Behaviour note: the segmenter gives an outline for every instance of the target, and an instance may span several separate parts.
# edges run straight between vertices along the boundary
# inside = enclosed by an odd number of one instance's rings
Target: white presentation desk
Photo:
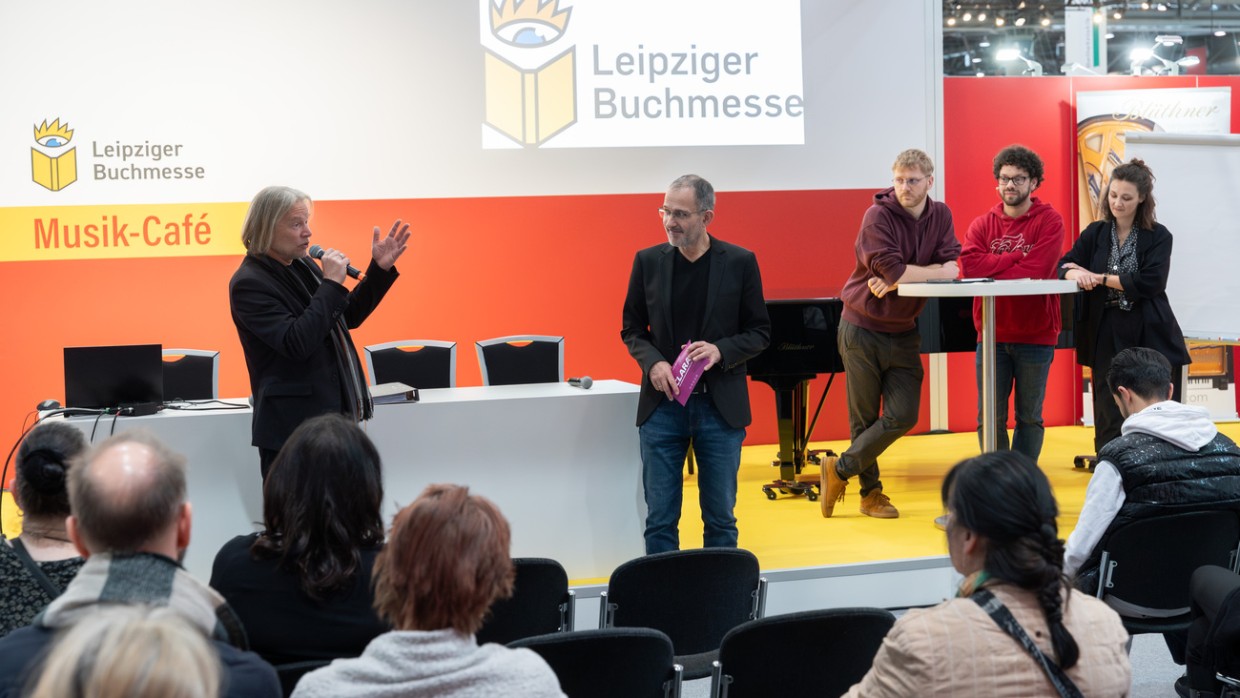
[[[589,391],[558,383],[421,390],[419,403],[376,406],[374,419],[363,424],[383,458],[385,494],[385,526],[398,508],[411,502],[429,483],[462,483],[496,503],[512,525],[512,555],[555,558],[565,567],[571,579],[606,578],[617,565],[644,554],[640,455],[635,424],[638,386],[620,381],[598,380]],[[192,540],[184,563],[192,574],[206,581],[217,549],[233,536],[255,530],[263,515],[257,451],[250,444],[251,411],[247,408],[227,411],[166,411],[147,417],[122,417],[115,423],[118,431],[138,426],[149,428],[174,449],[189,458],[188,489],[194,512]],[[94,441],[104,440],[111,429],[111,416],[100,419]],[[90,435],[95,417],[75,417],[68,420]]]
[[[994,324],[995,298],[1001,296],[1021,296],[1074,293],[1078,288],[1076,281],[1055,279],[1051,280],[1014,279],[1006,280],[936,283],[905,283],[898,286],[896,292],[907,297],[980,297],[982,301],[982,397],[983,401],[982,420],[982,450],[986,453],[997,449],[997,430],[1007,425],[996,425],[995,329]]]

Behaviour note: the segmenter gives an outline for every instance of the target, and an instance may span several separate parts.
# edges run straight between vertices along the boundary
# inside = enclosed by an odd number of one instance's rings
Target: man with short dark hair
[[[823,517],[832,517],[836,502],[843,499],[848,479],[857,475],[860,482],[860,513],[877,518],[896,518],[900,514],[883,491],[877,457],[917,423],[923,372],[920,355],[921,338],[915,323],[927,299],[899,295],[898,284],[956,278],[960,245],[955,236],[951,213],[946,205],[928,198],[934,183],[934,164],[925,152],[912,148],[899,154],[892,167],[893,186],[879,192],[865,214],[855,243],[856,265],[841,293],[844,306],[836,340],[845,369],[851,444],[837,459],[828,457],[822,462],[820,507]]]
[[[273,667],[248,650],[245,632],[239,620],[217,592],[191,576],[178,564],[190,540],[192,509],[186,498],[185,461],[148,433],[134,429],[109,438],[69,472],[70,517],[66,521],[67,534],[86,561],[72,583],[30,625],[0,639],[0,697],[19,694],[28,677],[42,664],[43,653],[59,629],[67,628],[105,604],[143,604],[169,607],[212,639],[224,670],[223,696],[281,696],[281,689]]]
[[[1170,400],[1172,383],[1170,363],[1160,352],[1147,348],[1127,348],[1116,355],[1105,379],[1124,419],[1121,436],[1108,443],[1099,453],[1097,466],[1087,489],[1077,526],[1069,536],[1065,550],[1064,574],[1075,577],[1076,588],[1093,593],[1098,585],[1100,555],[1109,533],[1124,523],[1165,513],[1220,510],[1240,510],[1240,449],[1230,438],[1218,432],[1206,409]],[[1152,616],[1159,612],[1113,599],[1107,600],[1121,615]],[[1183,665],[1183,633],[1167,638],[1174,660]]]
[[[679,523],[683,488],[683,466],[691,440],[698,465],[698,489],[704,527],[704,547],[737,547],[738,533],[734,512],[741,445],[751,419],[745,364],[769,344],[770,326],[757,259],[752,252],[714,237],[706,229],[714,218],[715,194],[712,184],[697,175],[685,175],[672,182],[658,211],[667,242],[637,252],[623,308],[621,337],[643,372],[637,415],[647,516],[644,534],[647,554],[679,549]],[[683,347],[688,349],[687,360],[704,362],[704,371],[688,396],[681,396],[672,367]]]
[[[1037,153],[1018,144],[1001,149],[991,164],[1001,201],[970,225],[959,261],[963,276],[1002,279],[1054,279],[1064,240],[1064,224],[1059,212],[1032,195],[1043,182],[1044,166]],[[1000,297],[995,299],[995,416],[997,449],[1006,450],[1009,446],[1007,429],[1009,397],[1015,388],[1015,428],[1010,447],[1037,463],[1044,438],[1042,411],[1048,374],[1061,326],[1059,296],[1052,295]],[[974,323],[980,336],[976,359],[978,394],[978,436],[982,439],[982,352],[980,347],[982,300],[974,299]]]

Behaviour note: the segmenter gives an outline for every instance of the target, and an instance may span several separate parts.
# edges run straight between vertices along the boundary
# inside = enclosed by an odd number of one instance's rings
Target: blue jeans
[[[683,468],[691,439],[695,454],[705,547],[737,547],[738,533],[734,513],[741,448],[747,430],[728,426],[707,394],[694,394],[683,407],[675,401],[663,401],[639,428],[644,494],[647,507],[646,525],[644,534],[647,554],[679,549],[678,523],[680,519],[683,489]]]
[[[855,475],[859,477],[860,492],[863,497],[876,489],[881,491],[882,487],[877,459],[890,445],[916,425],[918,419],[921,389],[924,373],[920,356],[921,336],[916,329],[899,333],[873,332],[841,319],[837,336],[838,347],[845,369],[851,442],[836,462],[837,474],[846,479]]]
[[[1028,456],[1034,463],[1038,461],[1044,438],[1042,411],[1049,369],[1054,357],[1054,346],[1019,343],[995,343],[996,450],[1009,450],[1007,427],[1009,399],[1015,387],[1015,427],[1010,449]],[[978,344],[975,363],[978,389],[978,425],[979,445],[982,445],[982,351]]]

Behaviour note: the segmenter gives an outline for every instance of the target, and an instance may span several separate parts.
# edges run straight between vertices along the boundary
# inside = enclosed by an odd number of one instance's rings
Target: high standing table
[[[997,429],[1007,425],[996,425],[995,344],[994,311],[996,297],[1059,294],[1072,293],[1079,289],[1076,282],[1071,280],[1049,280],[1014,279],[989,281],[979,280],[959,280],[941,283],[901,283],[895,292],[907,297],[973,297],[982,299],[982,417],[982,450],[986,453],[997,449]]]

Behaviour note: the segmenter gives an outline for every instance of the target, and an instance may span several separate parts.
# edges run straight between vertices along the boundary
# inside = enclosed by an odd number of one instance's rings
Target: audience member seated
[[[1205,408],[1171,401],[1172,384],[1171,367],[1162,353],[1146,348],[1128,348],[1115,355],[1105,380],[1124,420],[1120,435],[1099,451],[1095,471],[1089,483],[1077,526],[1069,537],[1065,554],[1065,574],[1075,578],[1075,587],[1093,595],[1097,590],[1101,552],[1110,531],[1130,521],[1166,513],[1240,508],[1240,449],[1231,439],[1219,432]],[[1184,664],[1184,632],[1164,634],[1174,662]],[[1148,608],[1111,601],[1124,616],[1155,616]]]
[[[952,566],[965,577],[956,598],[929,609],[912,609],[901,617],[886,637],[869,672],[847,696],[980,696],[1050,698],[1062,695],[1051,682],[1073,683],[1085,697],[1127,696],[1130,689],[1131,670],[1127,653],[1128,636],[1117,614],[1099,600],[1065,586],[1062,574],[1063,544],[1056,527],[1057,505],[1047,478],[1028,457],[1013,451],[998,451],[962,461],[950,470],[941,486],[942,500],[947,513],[947,543]],[[1046,661],[1046,669],[1019,638],[1023,635]]]
[[[224,668],[222,695],[231,698],[276,698],[282,695],[276,671],[256,654],[248,651],[242,624],[217,592],[188,574],[179,564],[190,539],[192,510],[186,499],[186,474],[184,458],[170,450],[147,431],[131,430],[109,438],[69,470],[68,483],[71,513],[66,522],[66,533],[86,561],[73,581],[31,624],[0,639],[0,698],[17,694],[32,676],[38,673],[56,632],[73,626],[108,606],[141,604],[165,606],[192,624],[212,645]]]
[[[0,544],[0,637],[29,624],[44,607],[61,593],[77,573],[84,561],[65,533],[65,520],[70,511],[66,482],[66,476],[72,460],[86,451],[87,443],[81,431],[63,422],[44,423],[32,430],[21,443],[16,456],[16,469],[12,491],[14,503],[23,511],[21,536]]]
[[[380,456],[369,438],[356,423],[337,414],[309,419],[298,427],[275,458],[264,485],[264,531],[231,539],[216,555],[210,584],[222,594],[243,621],[253,650],[274,664],[358,656],[374,637],[390,629],[373,610],[371,573],[385,535],[381,513],[383,492]]]
[[[136,605],[103,609],[83,619],[57,638],[37,681],[26,694],[30,698],[214,698],[219,695],[221,669],[218,657],[203,634],[170,609]]]
[[[1240,633],[1240,576],[1228,569],[1212,565],[1199,567],[1192,575],[1190,585],[1192,623],[1187,633],[1186,672],[1175,684],[1177,694],[1186,698],[1213,698],[1222,692],[1223,685],[1215,678],[1218,671],[1236,664],[1240,651],[1236,641]],[[1228,651],[1224,656],[1217,656],[1225,647]]]
[[[512,649],[490,643],[478,646],[475,635],[494,599],[511,595],[515,573],[509,556],[510,532],[508,523],[492,502],[470,494],[465,486],[431,485],[412,503],[396,514],[387,545],[378,557],[375,569],[375,609],[396,628],[372,641],[359,658],[337,660],[302,677],[293,694],[294,698],[411,698],[428,697],[465,698],[501,696],[508,698],[563,697],[557,677],[541,657],[528,649]]]

